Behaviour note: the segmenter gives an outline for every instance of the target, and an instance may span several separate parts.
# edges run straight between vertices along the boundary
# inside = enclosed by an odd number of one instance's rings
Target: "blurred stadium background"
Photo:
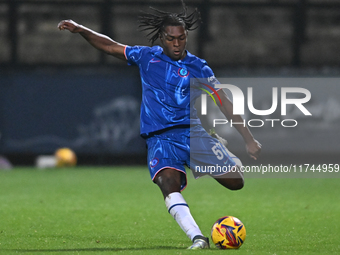
[[[103,33],[124,44],[135,45],[148,45],[145,34],[138,31],[137,17],[141,10],[147,11],[149,6],[171,11],[179,11],[180,0],[154,1],[126,0],[0,0],[0,155],[4,155],[15,165],[33,165],[37,155],[53,154],[58,147],[70,147],[78,154],[80,164],[146,164],[144,142],[139,136],[139,110],[141,91],[137,67],[127,67],[125,63],[103,54],[92,48],[81,36],[59,31],[56,26],[61,19],[71,19],[92,29]],[[340,69],[340,0],[186,0],[189,9],[196,6],[201,12],[203,22],[199,29],[190,34],[188,45],[189,51],[207,60],[217,77],[238,79],[295,78],[291,85],[309,88],[313,96],[310,105],[314,117],[299,120],[299,127],[289,131],[282,128],[266,128],[252,130],[264,147],[263,161],[269,162],[310,163],[318,161],[324,163],[336,162],[340,151],[339,141],[340,113],[340,87],[338,88]],[[225,132],[235,153],[245,153],[239,136]],[[259,101],[268,100],[268,90],[259,97]],[[300,118],[291,111],[286,118]],[[257,80],[256,85],[261,86],[261,80]],[[253,83],[248,80],[247,87]]]

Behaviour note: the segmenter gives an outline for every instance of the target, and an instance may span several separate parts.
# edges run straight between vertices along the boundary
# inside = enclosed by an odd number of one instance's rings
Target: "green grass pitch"
[[[151,182],[147,167],[75,167],[77,168],[40,170],[33,168],[16,168],[11,171],[0,171],[0,254],[22,253],[27,254],[197,254],[278,254],[340,254],[340,207],[339,198],[340,190],[339,179],[258,178],[246,179],[245,187],[239,191],[229,191],[210,178],[203,178],[196,180],[188,176],[188,186],[183,192],[194,217],[205,235],[210,236],[210,229],[215,220],[226,215],[233,215],[244,222],[247,232],[247,237],[242,247],[237,250],[219,250],[213,246],[210,250],[194,251],[185,250],[191,243],[166,210],[161,193],[156,185]]]

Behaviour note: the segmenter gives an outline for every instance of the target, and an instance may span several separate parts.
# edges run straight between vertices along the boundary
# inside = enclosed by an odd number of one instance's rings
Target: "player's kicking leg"
[[[239,166],[235,166],[235,170],[233,170],[233,171],[220,176],[214,177],[215,180],[225,187],[231,190],[238,190],[243,188],[244,184],[243,172],[239,171]]]
[[[160,187],[164,197],[166,206],[169,212],[189,238],[194,242],[188,249],[202,249],[209,248],[209,240],[206,236],[205,238],[192,216],[189,209],[188,205],[180,192],[182,187],[182,181],[184,173],[174,169],[170,168],[166,168],[158,172],[154,180],[156,184]]]

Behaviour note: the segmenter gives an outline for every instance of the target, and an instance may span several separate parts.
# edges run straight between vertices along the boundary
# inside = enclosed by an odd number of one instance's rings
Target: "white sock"
[[[165,203],[169,213],[170,213],[179,225],[181,228],[191,240],[197,235],[203,235],[191,214],[188,206],[182,195],[178,192],[175,192],[168,195],[165,200]]]

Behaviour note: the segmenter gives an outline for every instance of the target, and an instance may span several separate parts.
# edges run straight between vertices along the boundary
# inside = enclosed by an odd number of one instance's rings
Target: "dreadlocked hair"
[[[196,29],[199,25],[201,19],[200,12],[196,9],[190,14],[187,13],[187,8],[183,0],[181,0],[182,6],[182,11],[179,13],[174,13],[162,11],[152,7],[148,7],[155,13],[144,13],[140,16],[138,20],[140,24],[139,27],[141,31],[145,31],[149,30],[150,32],[146,35],[153,46],[155,41],[159,38],[161,34],[167,26],[183,26],[186,30],[191,31]]]

